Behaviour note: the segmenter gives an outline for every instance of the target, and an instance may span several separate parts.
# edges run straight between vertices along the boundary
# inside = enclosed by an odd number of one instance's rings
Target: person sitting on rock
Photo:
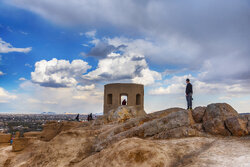
[[[93,117],[91,112],[90,114],[88,114],[87,120],[89,121],[93,120]]]
[[[122,105],[126,105],[127,103],[125,99],[122,101]]]
[[[186,93],[185,91],[186,95],[187,105],[187,110],[192,110],[192,99],[193,101],[192,95],[193,93],[192,84],[191,84],[189,79],[187,77],[186,81],[187,85],[186,86]]]
[[[78,121],[79,121],[79,114],[78,114],[75,119]]]

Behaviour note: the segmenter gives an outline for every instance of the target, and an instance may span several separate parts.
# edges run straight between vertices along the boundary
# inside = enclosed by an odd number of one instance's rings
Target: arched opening
[[[128,103],[128,95],[126,94],[121,94],[120,97],[120,105],[127,105]]]
[[[107,97],[107,104],[112,104],[112,94],[108,94]]]
[[[138,94],[136,96],[136,105],[141,105],[141,96],[142,95]]]

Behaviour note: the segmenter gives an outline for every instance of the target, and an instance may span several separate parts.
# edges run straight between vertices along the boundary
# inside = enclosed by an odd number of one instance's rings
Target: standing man
[[[187,85],[186,86],[186,95],[187,105],[187,109],[192,110],[192,96],[193,92],[192,85],[190,82],[190,81],[187,77],[186,81]]]

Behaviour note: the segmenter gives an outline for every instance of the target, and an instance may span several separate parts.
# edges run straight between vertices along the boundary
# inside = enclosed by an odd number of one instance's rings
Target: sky
[[[172,107],[181,107],[186,108],[185,93],[185,78],[190,78],[194,90],[193,99],[193,106],[205,106],[211,103],[220,103],[225,102],[231,105],[240,113],[250,112],[250,0],[191,0],[187,1],[175,0],[87,0],[0,0],[0,113],[40,113],[45,112],[68,113],[103,113],[103,93],[104,85],[110,83],[135,83],[144,84],[145,92],[144,102],[146,112],[148,113]]]

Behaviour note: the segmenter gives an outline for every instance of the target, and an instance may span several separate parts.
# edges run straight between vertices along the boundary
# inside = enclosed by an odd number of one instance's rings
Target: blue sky
[[[194,0],[188,2],[161,0],[132,1],[98,0],[93,2],[89,0],[78,1],[54,0],[56,1],[42,0],[35,1],[27,0],[1,0],[0,6],[0,113],[32,113],[51,112],[62,113],[66,112],[79,113],[102,113],[103,85],[112,82],[129,82],[145,84],[145,111],[150,112],[176,106],[184,108],[186,104],[184,93],[186,77],[190,78],[194,86],[194,105],[198,106],[216,102],[228,102],[239,112],[249,112],[250,104],[250,93],[249,89],[250,73],[250,51],[249,47],[250,41],[250,5],[249,1],[224,0],[219,2],[208,0],[201,2]]]

